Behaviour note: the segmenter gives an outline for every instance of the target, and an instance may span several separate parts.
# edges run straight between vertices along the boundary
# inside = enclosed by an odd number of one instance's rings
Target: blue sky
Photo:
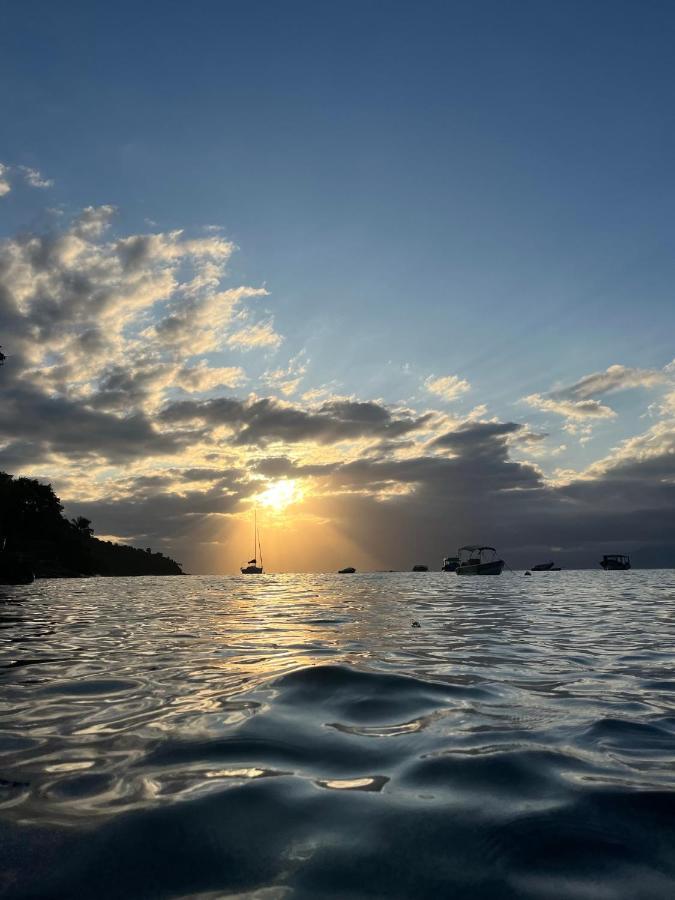
[[[200,358],[212,366],[245,366],[252,387],[260,394],[260,375],[295,362],[307,366],[299,392],[328,387],[334,394],[424,410],[431,400],[425,379],[454,375],[472,386],[447,403],[436,394],[436,405],[459,417],[484,404],[483,418],[515,421],[549,435],[550,457],[539,455],[536,463],[548,477],[558,467],[580,472],[650,426],[649,412],[669,388],[665,379],[612,394],[612,416],[594,416],[590,435],[563,431],[570,419],[521,398],[563,389],[612,366],[659,372],[675,357],[673,224],[675,127],[675,11],[670,3],[605,2],[423,3],[28,3],[6,5],[0,47],[0,93],[3,111],[0,162],[38,169],[54,186],[34,191],[19,180],[2,200],[4,236],[58,227],[47,207],[60,210],[62,221],[87,206],[114,205],[116,235],[182,230],[195,236],[213,224],[239,248],[228,260],[228,280],[268,290],[262,304],[284,342],[257,355],[228,346],[212,348]]]

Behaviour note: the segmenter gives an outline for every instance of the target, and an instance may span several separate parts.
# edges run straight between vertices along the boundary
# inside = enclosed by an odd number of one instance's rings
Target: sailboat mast
[[[261,570],[263,567],[263,563],[262,550],[260,540],[259,533],[258,531],[257,535],[260,564]]]
[[[253,557],[255,561],[257,554],[256,550],[257,534],[257,508],[254,508],[254,550]]]

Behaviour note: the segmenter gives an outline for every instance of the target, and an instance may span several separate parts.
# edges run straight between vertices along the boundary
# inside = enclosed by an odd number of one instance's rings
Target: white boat
[[[242,574],[250,575],[251,574],[263,574],[263,565],[262,552],[257,525],[257,510],[254,510],[254,557],[248,561],[246,565],[242,566],[240,570]],[[257,550],[259,551],[260,565],[258,565]]]
[[[473,545],[468,545],[458,549],[459,565],[456,571],[458,575],[500,575],[505,564],[503,560],[498,558],[495,548],[487,546]]]

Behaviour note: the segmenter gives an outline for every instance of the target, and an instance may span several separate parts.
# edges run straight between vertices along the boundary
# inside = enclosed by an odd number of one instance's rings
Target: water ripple
[[[549,573],[537,578],[459,579],[451,575],[268,576],[253,578],[160,578],[45,581],[5,591],[0,603],[0,896],[4,898],[240,898],[246,900],[369,898],[663,898],[675,897],[675,577],[671,571],[623,573]]]

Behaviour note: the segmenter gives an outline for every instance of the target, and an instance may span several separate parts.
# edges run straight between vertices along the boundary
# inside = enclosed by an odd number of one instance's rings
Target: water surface
[[[56,580],[0,590],[0,894],[4,898],[245,898],[251,900],[338,898],[663,898],[675,897],[675,572],[635,570],[627,573],[566,572],[467,580],[445,573]]]

